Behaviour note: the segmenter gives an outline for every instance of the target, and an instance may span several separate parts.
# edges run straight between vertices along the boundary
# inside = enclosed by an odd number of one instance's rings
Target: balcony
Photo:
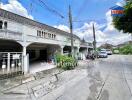
[[[4,29],[0,29],[0,38],[5,39],[18,40],[22,41],[22,33],[18,32],[16,32]]]
[[[82,47],[86,47],[93,48],[93,44],[91,43],[86,42],[82,42],[80,46]]]

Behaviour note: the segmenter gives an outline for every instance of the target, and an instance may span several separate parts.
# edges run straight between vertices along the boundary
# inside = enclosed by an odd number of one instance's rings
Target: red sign
[[[124,11],[122,10],[111,10],[111,13],[114,14],[124,14]]]

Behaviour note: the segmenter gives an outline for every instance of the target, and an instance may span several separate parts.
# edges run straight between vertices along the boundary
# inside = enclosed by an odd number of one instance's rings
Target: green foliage
[[[97,51],[100,51],[101,49],[102,48],[97,48]]]
[[[57,67],[61,68],[65,70],[70,70],[74,68],[76,65],[77,67],[77,62],[74,58],[63,55],[57,54],[56,57],[57,63]]]
[[[120,30],[118,31],[123,31],[125,33],[132,33],[132,0],[129,0],[131,1],[127,3],[124,7],[125,8],[124,11],[124,15],[121,17],[113,17],[113,23],[116,29]]]
[[[119,48],[113,48],[112,51],[114,54],[119,54],[120,52],[119,53]]]
[[[121,54],[126,54],[124,55],[131,54],[132,54],[132,46],[131,45],[127,45],[125,46],[120,48],[119,50]]]

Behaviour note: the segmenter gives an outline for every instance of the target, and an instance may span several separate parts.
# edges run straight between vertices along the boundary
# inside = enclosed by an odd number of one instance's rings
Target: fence
[[[21,52],[0,52],[0,80],[1,78],[10,77],[15,75],[19,75],[23,73],[23,57]]]

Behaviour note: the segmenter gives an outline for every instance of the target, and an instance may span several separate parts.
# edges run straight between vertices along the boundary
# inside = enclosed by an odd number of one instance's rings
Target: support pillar
[[[63,50],[64,46],[61,46],[61,53],[63,56]]]
[[[10,53],[8,53],[7,59],[8,57],[7,64],[7,72],[10,72]]]
[[[79,47],[74,47],[74,56],[77,60],[79,56]]]
[[[80,47],[77,47],[77,53],[79,53],[79,51]]]
[[[26,46],[23,46],[23,68],[24,74],[28,73],[29,69],[28,62],[28,60],[29,62],[28,57],[26,53]]]

